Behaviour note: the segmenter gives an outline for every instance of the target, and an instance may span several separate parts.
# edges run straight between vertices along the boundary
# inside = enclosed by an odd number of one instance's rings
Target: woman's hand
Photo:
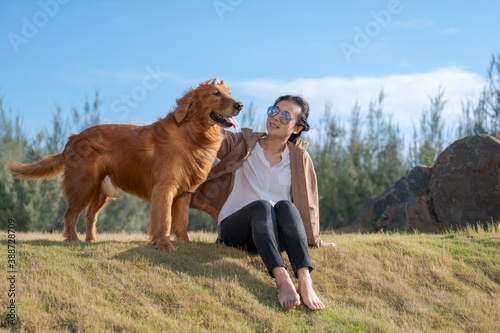
[[[212,78],[214,79],[210,79],[203,82],[199,84],[200,86],[205,85],[220,84],[224,84],[224,80],[219,81],[219,79],[217,78]]]
[[[335,243],[329,243],[325,242],[322,240],[320,240],[320,247],[335,247],[338,245]]]

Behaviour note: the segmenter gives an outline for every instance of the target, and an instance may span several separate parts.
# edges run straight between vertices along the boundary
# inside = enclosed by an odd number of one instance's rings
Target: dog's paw
[[[168,252],[174,252],[179,248],[177,247],[172,245],[169,238],[165,237],[161,237],[154,240],[152,242],[157,249],[161,251]]]
[[[170,253],[173,252],[177,251],[179,247],[178,246],[174,246],[171,244],[169,245],[160,246],[156,245],[156,246],[158,250]]]
[[[76,239],[75,237],[69,238],[65,238],[64,241],[67,242],[73,242],[77,243],[81,241],[80,240],[76,235]]]
[[[185,243],[191,243],[191,242],[188,237],[186,233],[186,236],[182,237],[184,236],[179,237],[179,236],[176,237],[178,241]]]

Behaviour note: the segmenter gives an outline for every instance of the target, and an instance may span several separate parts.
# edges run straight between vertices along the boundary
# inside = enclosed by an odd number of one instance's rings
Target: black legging
[[[311,272],[314,268],[310,259],[306,234],[299,211],[291,201],[283,200],[272,206],[270,202],[263,200],[259,200],[251,203],[221,221],[220,230],[220,240],[227,245],[245,249],[249,251],[258,251],[270,274],[273,278],[272,269],[276,267],[285,267],[280,248],[280,241],[289,258],[293,270],[296,277],[299,269],[307,266]]]

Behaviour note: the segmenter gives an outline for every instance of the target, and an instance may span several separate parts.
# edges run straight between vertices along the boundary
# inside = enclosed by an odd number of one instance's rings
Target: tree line
[[[396,181],[413,167],[420,164],[432,165],[445,146],[455,140],[469,135],[486,134],[500,131],[500,53],[492,57],[488,72],[488,80],[477,100],[463,100],[460,120],[456,128],[446,127],[442,115],[446,102],[443,89],[430,99],[428,106],[422,110],[418,125],[414,125],[411,141],[407,144],[399,127],[384,111],[384,91],[365,108],[357,102],[353,104],[348,121],[343,121],[333,115],[331,102],[326,102],[318,136],[311,137],[309,151],[317,173],[320,205],[321,230],[325,230],[348,226],[354,214],[369,197],[384,190]],[[50,154],[58,154],[63,150],[68,136],[100,123],[100,106],[102,102],[97,90],[91,100],[87,95],[81,109],[73,108],[69,116],[65,116],[58,105],[52,119],[52,128],[41,130],[31,140],[23,130],[20,117],[12,115],[12,109],[5,106],[3,96],[0,96],[0,169],[0,215],[4,221],[13,218],[19,231],[47,231],[62,230],[61,221],[65,208],[60,187],[61,181],[15,181],[5,167],[5,162],[12,159],[28,163],[36,161]],[[99,231],[147,231],[149,223],[149,204],[122,192],[117,200],[110,202],[100,214],[97,227]],[[190,214],[189,230],[216,231],[216,225],[206,213],[191,209]],[[242,116],[241,126],[258,129],[253,104]],[[78,226],[80,233],[85,230],[82,213]]]

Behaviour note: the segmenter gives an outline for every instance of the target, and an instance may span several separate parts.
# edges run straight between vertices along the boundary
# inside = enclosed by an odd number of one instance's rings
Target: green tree
[[[476,102],[470,99],[462,103],[462,115],[457,130],[457,134],[458,138],[481,134],[489,134],[500,131],[500,53],[492,56],[488,72],[488,82],[482,90]]]
[[[14,180],[6,168],[2,167],[0,174],[0,189],[2,200],[0,207],[0,215],[15,219],[18,231],[33,230],[53,230],[57,228],[60,222],[53,218],[62,208],[60,191],[57,182],[38,181],[38,182]],[[21,121],[18,116],[13,123],[11,116],[6,114],[2,97],[0,101],[1,125],[1,154],[2,166],[4,166],[4,162],[12,159],[28,163],[38,160],[46,154],[46,149],[43,148],[44,132],[40,131],[30,143],[21,129]]]
[[[24,147],[26,143],[26,138],[21,128],[20,118],[17,116],[13,122],[12,117],[12,108],[7,113],[4,103],[3,95],[0,95],[0,161],[2,167],[0,169],[0,215],[4,218],[14,218],[15,204],[14,194],[12,188],[14,182],[8,173],[5,167],[4,162],[22,155],[24,151]],[[6,228],[6,224],[2,224],[2,229]]]
[[[74,133],[81,133],[84,129],[100,124],[100,109],[99,109],[103,102],[100,98],[99,90],[95,90],[94,95],[94,99],[91,104],[89,100],[88,95],[85,96],[85,102],[83,106],[83,111],[79,111],[75,106],[72,110],[72,120],[73,128]]]
[[[357,114],[351,121],[351,127],[357,127],[361,125],[362,130],[357,129],[350,135],[358,135],[360,139],[351,138],[351,145],[356,144],[358,148],[355,150],[351,148],[348,157],[348,175],[347,179],[351,178],[351,181],[345,185],[350,186],[354,188],[354,196],[349,199],[349,215],[346,217],[350,223],[353,216],[369,197],[386,189],[404,174],[405,170],[404,157],[402,153],[404,145],[404,141],[397,126],[393,126],[390,118],[384,114],[383,107],[385,96],[384,92],[380,91],[377,99],[370,102],[366,114],[366,120],[358,120],[359,116]]]
[[[367,134],[365,140],[364,166],[367,170],[371,186],[367,188],[367,192],[370,196],[388,187],[398,179],[404,172],[406,168],[405,159],[402,152],[404,151],[404,139],[397,125],[393,125],[391,118],[385,115],[383,111],[383,106],[385,95],[381,90],[377,100],[370,103],[368,113],[368,121]]]
[[[440,89],[434,98],[430,98],[430,106],[422,110],[420,121],[420,128],[418,133],[414,125],[413,144],[410,149],[409,160],[410,158],[410,166],[420,165],[421,164],[429,166],[433,165],[438,156],[442,151],[444,147],[444,124],[442,118],[442,114],[447,101],[444,98],[444,91]]]
[[[362,107],[357,101],[351,109],[351,114],[348,128],[342,125],[340,121],[331,115],[332,103],[326,104],[318,138],[311,148],[311,152],[317,175],[320,206],[320,221],[322,229],[328,229],[346,226],[350,224],[355,213],[370,196],[384,190],[404,174],[405,166],[402,154],[404,143],[398,128],[392,125],[391,121],[386,119],[383,110],[384,94],[382,90],[376,102],[371,102],[365,119],[362,115]]]
[[[56,111],[53,115],[52,120],[52,130],[49,135],[45,138],[46,151],[50,154],[58,154],[63,151],[64,147],[66,143],[67,133],[69,129],[67,125],[62,116],[62,111],[59,105],[56,106]],[[45,134],[44,132],[41,133]]]
[[[496,132],[500,131],[500,53],[496,53],[498,54],[492,56],[488,73],[488,82],[486,90],[488,96],[487,100],[488,110],[488,114],[491,119],[490,129],[489,127],[490,132]]]
[[[344,223],[344,196],[340,193],[342,189],[339,185],[339,172],[342,171],[344,162],[343,159],[345,157],[343,145],[346,133],[337,118],[332,116],[332,104],[327,101],[316,141],[312,145],[310,153],[315,167],[318,181],[319,202],[320,208],[320,221],[322,228],[330,228],[342,226]]]

